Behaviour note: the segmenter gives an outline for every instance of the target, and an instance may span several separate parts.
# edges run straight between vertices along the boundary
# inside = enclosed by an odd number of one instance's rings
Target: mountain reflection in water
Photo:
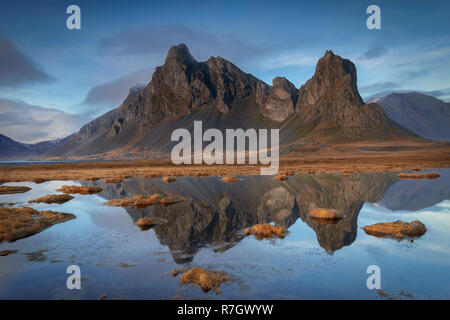
[[[144,217],[154,217],[163,218],[169,222],[153,228],[161,244],[168,246],[175,262],[180,264],[192,261],[196,253],[203,247],[212,247],[217,251],[225,251],[244,238],[242,230],[255,224],[273,222],[286,228],[294,224],[299,218],[315,231],[318,242],[322,248],[331,253],[353,243],[357,235],[357,223],[358,215],[365,202],[381,204],[392,210],[415,209],[424,208],[449,198],[449,173],[445,172],[437,184],[433,181],[399,181],[395,173],[382,173],[342,175],[323,174],[319,175],[296,175],[283,182],[279,182],[268,176],[254,176],[240,177],[238,182],[229,184],[223,183],[219,177],[182,177],[177,179],[175,183],[168,184],[158,179],[148,179],[140,178],[128,179],[118,184],[105,184],[104,181],[86,182],[82,184],[101,186],[104,191],[99,195],[107,200],[157,193],[175,194],[185,197],[184,201],[168,206],[157,205],[144,208],[127,207],[126,210],[134,221]],[[335,209],[345,217],[337,221],[326,223],[307,217],[312,208],[324,208]]]

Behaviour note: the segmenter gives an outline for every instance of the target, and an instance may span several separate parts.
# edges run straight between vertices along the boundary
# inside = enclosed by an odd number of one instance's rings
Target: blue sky
[[[233,62],[244,71],[251,73],[269,84],[275,76],[285,76],[298,87],[313,75],[316,61],[329,49],[355,63],[358,70],[358,85],[362,96],[366,98],[378,92],[393,90],[414,90],[427,92],[450,102],[450,1],[267,1],[60,1],[17,1],[0,3],[0,132],[22,142],[33,142],[65,136],[77,130],[81,124],[119,105],[132,85],[139,83],[149,83],[154,67],[162,64],[170,46],[184,41],[198,60],[204,60],[212,56],[221,56]],[[66,7],[75,3],[81,7],[81,30],[67,30],[66,25]],[[366,26],[366,7],[375,3],[381,7],[381,30],[369,30]]]

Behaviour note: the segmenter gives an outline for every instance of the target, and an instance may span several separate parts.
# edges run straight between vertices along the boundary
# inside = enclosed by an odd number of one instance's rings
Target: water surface
[[[106,184],[101,180],[94,182],[49,181],[41,184],[28,183],[9,183],[5,185],[27,185],[33,189],[25,194],[0,195],[0,203],[14,202],[18,206],[27,205],[40,210],[52,210],[73,213],[78,218],[54,226],[34,236],[11,243],[1,242],[0,250],[11,249],[19,252],[0,259],[0,299],[96,299],[104,295],[112,299],[169,299],[175,297],[190,299],[386,299],[366,286],[368,265],[378,265],[381,269],[383,291],[398,299],[450,299],[450,170],[440,170],[441,178],[436,180],[398,180],[394,173],[338,175],[296,175],[283,182],[262,176],[247,176],[232,184],[223,183],[218,177],[184,177],[169,185],[158,179],[132,178],[117,184]],[[198,288],[183,286],[170,273],[172,269],[195,267],[225,271],[234,281],[223,287],[221,293],[204,293]],[[365,225],[398,219],[406,221],[420,220],[427,226],[428,232],[420,239],[399,241],[366,235],[362,229]],[[142,209],[103,206],[106,200],[150,193],[168,193],[183,196],[186,200],[166,207],[159,205]],[[96,195],[75,195],[74,199],[64,204],[27,204],[28,200],[52,193],[62,185],[100,185],[104,191]],[[275,223],[288,229],[288,235],[283,239],[261,241],[243,235],[243,229],[258,223]],[[309,210],[316,207],[336,209],[346,216],[335,224],[322,224],[308,217]],[[68,290],[66,286],[66,268],[73,264],[80,266],[82,274],[82,290]],[[135,224],[140,217],[158,217],[168,222],[143,232]]]

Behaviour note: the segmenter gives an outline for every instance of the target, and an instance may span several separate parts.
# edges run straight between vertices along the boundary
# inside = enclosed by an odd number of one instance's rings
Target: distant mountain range
[[[121,105],[83,126],[77,133],[54,144],[42,143],[42,147],[21,144],[14,146],[10,142],[0,146],[0,150],[12,147],[11,151],[3,152],[3,158],[9,154],[27,154],[27,148],[33,154],[45,154],[51,157],[78,157],[120,159],[159,157],[168,154],[174,144],[170,139],[172,131],[178,128],[185,128],[192,131],[194,120],[203,120],[203,129],[216,128],[223,130],[227,128],[280,128],[280,144],[288,146],[306,142],[316,142],[334,144],[343,142],[415,140],[420,139],[416,134],[422,135],[417,126],[413,126],[392,107],[388,96],[375,103],[364,103],[358,91],[356,66],[349,60],[342,58],[329,50],[318,62],[313,77],[298,89],[287,79],[280,77],[273,79],[271,86],[240,69],[230,62],[220,57],[214,57],[199,63],[184,44],[171,47],[163,65],[156,68],[151,81],[144,87],[133,87]],[[422,112],[418,121],[426,121],[432,112]],[[419,106],[413,106],[406,114],[411,115]]]
[[[388,117],[422,137],[435,140],[441,140],[450,141],[450,104],[431,96],[415,92],[408,93],[392,93],[377,101],[383,108]]]
[[[63,139],[60,139],[44,141],[33,144],[27,144],[16,141],[4,135],[0,134],[0,158],[15,158],[19,159],[24,158],[28,158],[36,156],[40,156],[44,154],[48,153],[57,148],[65,144],[72,136],[69,136]]]

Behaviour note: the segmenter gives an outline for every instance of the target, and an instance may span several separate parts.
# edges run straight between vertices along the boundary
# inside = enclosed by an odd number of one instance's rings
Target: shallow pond
[[[394,173],[335,175],[296,175],[283,182],[262,176],[239,177],[239,182],[226,184],[217,177],[180,177],[173,183],[167,184],[158,179],[132,178],[117,184],[107,184],[102,180],[91,182],[50,181],[41,184],[29,183],[8,183],[4,185],[24,185],[33,188],[24,194],[0,195],[0,203],[14,202],[17,207],[26,205],[36,209],[73,213],[78,218],[54,226],[36,235],[12,243],[0,242],[0,250],[18,250],[16,254],[0,257],[0,299],[96,299],[105,295],[110,299],[197,299],[407,299],[450,299],[450,170],[440,170],[441,178],[434,180],[399,180]],[[421,220],[428,229],[424,236],[413,241],[378,238],[365,234],[361,227],[371,224],[399,219],[406,221]],[[195,266],[226,272],[233,281],[221,287],[222,293],[209,292],[187,285],[180,285],[180,279],[171,275],[173,269],[191,268]],[[106,200],[163,192],[181,196],[186,200],[169,206],[156,205],[141,209],[103,206]],[[79,195],[64,204],[27,204],[28,200],[56,192],[63,185],[94,185],[103,187],[101,194]],[[287,228],[289,232],[284,239],[261,240],[244,236],[243,229],[258,223],[274,223]],[[345,216],[336,223],[324,224],[307,217],[311,208],[332,208]],[[381,269],[381,286],[386,296],[367,288],[367,268],[375,264]],[[82,290],[67,290],[67,267],[75,264],[81,268]],[[156,217],[166,219],[166,223],[145,231],[137,227],[136,222],[141,217]]]

